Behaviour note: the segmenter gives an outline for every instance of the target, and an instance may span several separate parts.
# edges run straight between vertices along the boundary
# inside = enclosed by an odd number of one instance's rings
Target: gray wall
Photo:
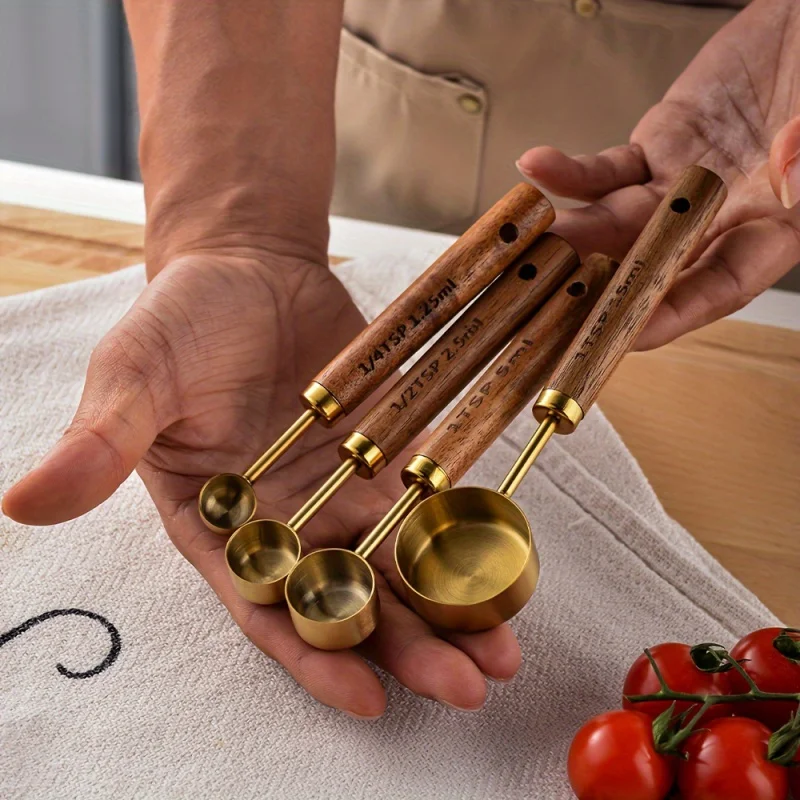
[[[129,84],[124,22],[120,4],[108,0],[0,0],[0,139],[0,158],[118,177],[130,177],[131,171],[130,134],[123,111],[129,104]]]

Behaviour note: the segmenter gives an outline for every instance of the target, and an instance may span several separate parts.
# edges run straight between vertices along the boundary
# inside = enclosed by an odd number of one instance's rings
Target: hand
[[[389,587],[399,588],[390,544],[384,544],[371,559],[377,569],[382,609],[380,626],[357,653],[351,651],[325,652],[312,649],[296,635],[285,607],[259,607],[240,599],[233,589],[224,563],[225,538],[203,528],[197,509],[197,496],[205,480],[221,471],[243,471],[302,410],[297,396],[322,366],[358,332],[365,322],[342,287],[325,266],[259,254],[254,257],[202,255],[180,258],[155,277],[129,313],[102,341],[92,355],[83,396],[72,426],[44,461],[5,495],[4,511],[25,524],[54,524],[87,512],[111,495],[135,467],[140,474],[175,545],[209,583],[247,636],[266,654],[279,661],[308,692],[323,703],[362,717],[380,716],[387,700],[377,677],[361,656],[366,657],[418,694],[464,709],[480,708],[485,698],[485,675],[508,680],[521,662],[518,644],[507,625],[482,634],[440,637],[397,598]],[[317,425],[257,485],[259,515],[286,520],[339,463],[335,448],[349,429],[350,420],[331,431]],[[356,479],[303,530],[303,549],[325,546],[349,547],[383,515],[402,488],[396,472],[388,469],[371,482]]]
[[[589,206],[560,212],[554,228],[584,254],[597,251],[622,259],[669,187],[686,167],[697,162],[715,171],[726,182],[729,196],[691,263],[661,305],[636,344],[640,350],[656,347],[743,307],[800,262],[800,34],[800,4],[793,0],[756,0],[711,39],[659,103],[646,114],[631,135],[630,143],[592,156],[569,157],[550,147],[538,147],[523,154],[518,165],[523,174],[554,194],[588,202]]]

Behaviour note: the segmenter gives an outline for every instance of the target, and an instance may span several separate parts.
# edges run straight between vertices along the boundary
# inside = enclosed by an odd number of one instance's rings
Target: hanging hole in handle
[[[580,297],[586,294],[587,290],[586,284],[580,281],[575,281],[567,287],[567,292],[570,296],[575,297]]]
[[[504,243],[513,243],[519,236],[517,226],[512,223],[504,223],[499,230],[499,236]]]
[[[532,263],[525,263],[520,268],[518,272],[518,277],[525,281],[529,281],[535,279],[538,273],[537,267]]]
[[[679,214],[683,214],[690,210],[691,204],[688,198],[680,197],[673,200],[669,208],[674,212]]]

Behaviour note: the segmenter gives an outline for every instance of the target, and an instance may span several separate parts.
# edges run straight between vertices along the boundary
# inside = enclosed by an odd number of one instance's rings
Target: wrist
[[[282,250],[226,245],[218,247],[185,251],[169,260],[157,274],[148,274],[148,281],[169,294],[191,284],[199,291],[206,291],[203,287],[212,286],[217,280],[217,292],[223,285],[225,297],[219,297],[217,301],[228,301],[232,298],[237,298],[243,309],[253,303],[258,304],[266,289],[273,299],[292,298],[305,286],[323,286],[335,279],[326,263],[322,264],[285,254]]]
[[[197,118],[175,130],[162,118],[167,106],[156,102],[142,126],[140,157],[147,209],[145,246],[148,274],[150,278],[176,257],[190,253],[232,250],[278,253],[312,262],[327,263],[328,207],[332,190],[334,153],[331,132],[329,148],[324,138],[309,159],[291,146],[291,137],[281,137],[279,144],[259,140],[259,122],[251,116]]]
[[[167,264],[185,255],[208,254],[270,260],[301,261],[327,267],[327,250],[329,230],[327,204],[305,202],[303,198],[293,197],[290,191],[276,193],[252,182],[224,182],[203,187],[201,180],[189,179],[190,186],[182,186],[178,180],[160,184],[156,191],[148,191],[145,254],[148,278],[152,279]]]
[[[335,157],[333,101],[341,15],[341,0],[320,3],[315,0],[240,0],[233,4],[224,0],[125,0],[136,60],[141,123],[140,162],[147,206],[146,255],[151,276],[181,254],[232,247],[287,252],[305,260],[324,262],[326,258],[329,207]]]

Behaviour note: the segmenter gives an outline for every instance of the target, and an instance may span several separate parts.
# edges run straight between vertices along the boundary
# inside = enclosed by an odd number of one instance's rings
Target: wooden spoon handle
[[[558,288],[579,265],[578,255],[568,243],[554,234],[545,233],[529,248],[469,306],[364,417],[353,432],[365,437],[382,452],[383,458],[372,467],[364,465],[359,474],[370,477],[399,453],[475,376],[488,361]],[[354,441],[353,434],[343,443],[342,455],[346,457],[354,453],[347,443]]]
[[[629,252],[597,305],[587,319],[548,382],[548,387],[573,399],[585,414],[622,358],[627,353],[676,278],[687,264],[724,200],[727,191],[721,179],[711,171],[697,165],[687,169],[662,201]],[[537,407],[537,417],[544,412]]]
[[[524,325],[500,355],[478,379],[426,441],[418,454],[432,461],[446,473],[450,485],[454,485],[531,400],[605,288],[616,266],[612,260],[603,255],[592,255],[567,280],[530,321]],[[404,470],[404,481],[409,483],[416,479],[415,473]]]
[[[515,187],[472,226],[321,371],[314,381],[334,396],[344,413],[349,413],[369,396],[389,376],[485,288],[551,225],[555,217],[552,206],[542,194],[532,186],[522,183]]]

